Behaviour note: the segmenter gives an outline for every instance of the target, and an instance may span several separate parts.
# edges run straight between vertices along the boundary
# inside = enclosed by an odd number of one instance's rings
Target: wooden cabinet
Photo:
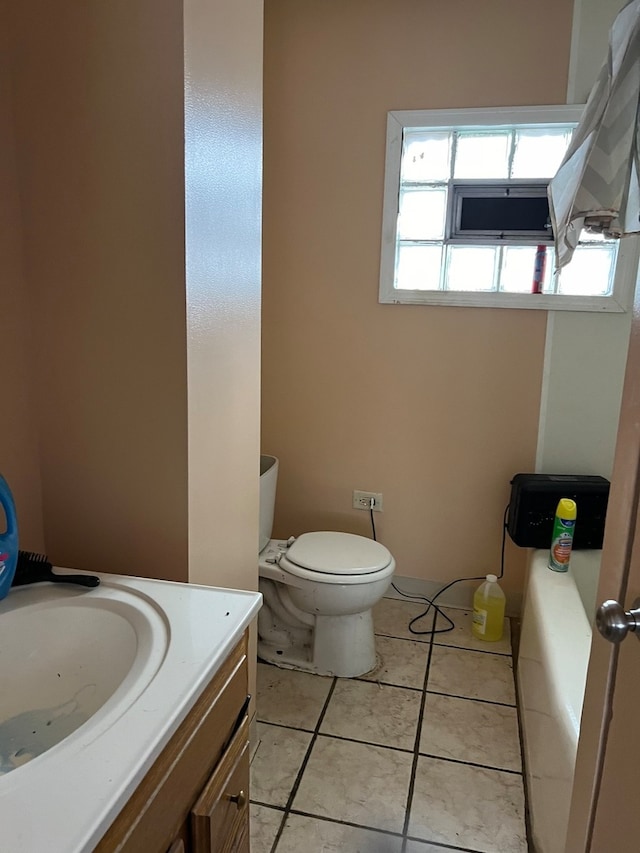
[[[249,853],[249,744],[247,650],[246,633],[219,670],[95,849],[95,853]]]
[[[249,765],[248,720],[245,720],[193,808],[191,813],[192,853],[249,853],[248,820],[249,796]]]

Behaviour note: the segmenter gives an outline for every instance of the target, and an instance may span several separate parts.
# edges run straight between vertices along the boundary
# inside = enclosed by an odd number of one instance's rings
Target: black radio
[[[551,541],[555,514],[558,502],[562,498],[572,498],[577,504],[577,516],[573,541],[573,549],[602,549],[610,482],[601,476],[576,475],[524,474],[515,474],[511,482],[511,493],[506,530],[517,546],[535,548],[549,548]]]

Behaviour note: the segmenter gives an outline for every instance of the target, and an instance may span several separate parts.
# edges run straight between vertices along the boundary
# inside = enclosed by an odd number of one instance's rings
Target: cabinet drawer
[[[249,797],[249,717],[245,717],[219,764],[211,776],[198,800],[191,811],[193,853],[249,853],[248,819]]]
[[[191,807],[199,796],[217,764],[228,752],[237,735],[231,738],[240,711],[247,697],[246,634],[229,656],[131,797],[129,801],[95,849],[94,853],[165,853],[179,834],[181,827],[190,820]]]

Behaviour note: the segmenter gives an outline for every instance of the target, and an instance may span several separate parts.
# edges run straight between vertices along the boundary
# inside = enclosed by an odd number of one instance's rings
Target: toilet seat
[[[297,577],[327,583],[367,583],[384,575],[393,573],[395,564],[389,550],[380,543],[364,537],[347,533],[322,531],[302,534],[292,544],[279,558],[278,564],[281,569]]]

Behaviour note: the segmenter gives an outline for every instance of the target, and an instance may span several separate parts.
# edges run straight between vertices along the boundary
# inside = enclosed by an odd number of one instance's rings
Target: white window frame
[[[638,238],[627,237],[620,241],[611,295],[606,296],[581,296],[561,294],[537,294],[398,289],[394,287],[401,162],[404,129],[430,129],[460,127],[496,127],[502,125],[540,125],[578,123],[584,110],[584,105],[552,106],[390,111],[387,117],[387,132],[381,250],[379,302],[385,304],[419,304],[476,307],[493,307],[621,313],[630,310],[639,259]]]

